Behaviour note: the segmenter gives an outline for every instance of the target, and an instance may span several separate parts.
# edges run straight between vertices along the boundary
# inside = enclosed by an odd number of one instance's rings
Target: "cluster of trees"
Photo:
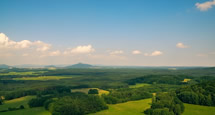
[[[52,101],[48,106],[48,110],[54,115],[82,115],[92,113],[106,109],[108,109],[108,107],[102,98],[98,96],[94,95],[88,95],[81,93],[73,93],[72,95],[68,96],[66,96],[62,97],[55,101]]]
[[[129,88],[125,88],[123,89],[115,90],[111,90],[109,94],[107,95],[102,95],[103,99],[104,97],[105,102],[109,104],[113,104],[125,102],[134,100],[138,100],[142,99],[151,98],[152,96],[152,94],[145,91],[141,89],[133,89]]]
[[[3,103],[3,100],[0,96],[0,105],[4,104]]]
[[[142,83],[157,84],[175,84],[179,85],[184,83],[181,81],[185,80],[183,79],[188,77],[187,76],[181,75],[147,75],[145,76],[139,77],[132,79],[126,81],[126,83],[128,83],[130,85],[135,85],[137,83]]]
[[[154,96],[153,98],[151,108],[148,109],[144,111],[145,114],[150,115],[180,115],[182,114],[184,110],[184,106],[182,102],[178,99],[175,93],[157,93],[155,98]]]
[[[65,93],[70,93],[71,91],[70,87],[64,86],[48,86],[50,87],[45,87],[37,89],[23,90],[15,91],[5,94],[4,96],[6,100],[9,100],[25,96],[30,95],[43,95],[54,94],[63,93],[67,92]]]
[[[56,94],[44,96],[37,96],[37,98],[31,99],[28,104],[29,104],[29,107],[39,107],[43,106],[46,110],[50,111],[53,115],[82,115],[90,113],[94,113],[101,110],[108,109],[108,107],[103,99],[103,98],[100,97],[96,95],[88,95],[83,93],[77,92],[73,93],[65,93],[62,95],[56,95]]]
[[[36,98],[31,99],[28,103],[29,107],[37,107],[44,106],[46,101],[52,98],[54,96],[39,96]]]
[[[177,90],[176,89],[176,93],[179,99],[184,102],[186,103],[202,105],[211,106],[215,106],[215,80],[211,81],[201,83],[194,85],[183,87]]]
[[[88,94],[99,94],[98,90],[96,89],[90,89],[88,92]]]
[[[8,110],[1,110],[0,112],[15,111],[16,110],[24,109],[24,107],[25,106],[21,105],[18,107],[8,107]]]

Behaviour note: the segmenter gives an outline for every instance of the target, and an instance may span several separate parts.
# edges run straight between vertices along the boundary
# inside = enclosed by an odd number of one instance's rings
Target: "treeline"
[[[138,100],[142,99],[151,98],[152,96],[152,94],[145,91],[141,89],[136,89],[124,88],[126,89],[111,90],[109,94],[107,95],[102,95],[103,99],[104,97],[105,102],[109,104],[113,104],[125,102],[134,100]]]
[[[5,94],[4,96],[6,100],[9,100],[17,98],[22,97],[29,95],[43,95],[52,94],[56,94],[66,92],[70,93],[71,92],[70,87],[64,86],[47,86],[49,87],[38,88],[40,89],[36,88],[38,89],[23,90],[15,91]]]
[[[215,80],[211,81],[205,82],[199,84],[183,87],[177,90],[176,91],[178,98],[182,101],[186,103],[201,105],[211,106],[215,106]]]
[[[145,114],[150,115],[180,115],[182,114],[184,110],[184,106],[182,102],[178,99],[175,93],[158,93],[157,92],[156,97],[153,97],[152,102],[151,108],[148,109],[144,111]]]
[[[108,107],[102,98],[96,95],[87,95],[83,93],[79,93],[78,92],[74,93],[67,93],[63,95],[65,96],[60,95],[44,96],[38,97],[29,101],[29,107],[38,107],[43,106],[53,114],[51,115],[84,115],[90,113],[94,113],[101,110],[108,109]]]
[[[130,85],[135,85],[137,83],[141,83],[156,84],[173,84],[178,85],[185,84],[182,81],[185,79],[183,78],[188,78],[187,76],[183,75],[176,75],[178,76],[172,75],[147,75],[145,76],[139,77],[132,79],[126,81],[126,83],[128,83]]]

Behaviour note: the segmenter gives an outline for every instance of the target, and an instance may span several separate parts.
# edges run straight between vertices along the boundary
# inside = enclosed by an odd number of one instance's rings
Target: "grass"
[[[32,72],[31,71],[27,72],[13,72],[5,73],[1,73],[0,75],[37,75],[36,72]]]
[[[38,77],[25,77],[17,78],[13,78],[13,80],[40,80],[44,81],[49,80],[56,80],[65,79],[72,78],[72,77],[58,76],[40,76]]]
[[[150,104],[152,100],[150,99],[142,99],[144,100],[132,101],[131,101],[124,103],[117,104],[113,105],[109,105],[109,109],[107,110],[102,111],[95,113],[89,115],[144,115],[143,111],[150,107]]]
[[[9,107],[16,108],[20,106],[21,105],[22,105],[26,108],[25,109],[12,111],[4,112],[0,112],[1,115],[51,115],[51,113],[45,110],[44,107],[29,108],[28,103],[30,99],[31,101],[31,99],[36,97],[34,96],[26,96],[24,97],[18,98],[6,101],[5,101],[3,105],[0,105],[0,110],[7,110],[8,108]]]
[[[130,85],[129,88],[139,88],[140,87],[149,86],[151,84],[142,83],[138,83],[134,85]]]
[[[8,107],[11,107],[16,108],[20,106],[21,105],[22,105],[26,108],[29,108],[28,103],[28,101],[32,99],[33,98],[35,98],[35,96],[26,96],[24,97],[18,98],[6,101],[5,100],[3,105],[0,105],[0,110],[8,110]]]
[[[184,104],[185,106],[185,110],[183,114],[181,115],[214,115],[215,113],[215,107],[204,106],[198,105],[188,104]]]
[[[192,79],[185,79],[181,82],[188,82]]]
[[[51,113],[45,110],[44,107],[37,107],[35,108],[30,108],[19,110],[14,111],[2,112],[0,114],[3,115],[51,115]]]
[[[72,89],[72,92],[82,92],[88,94],[88,91],[91,89],[97,89],[99,91],[99,95],[105,94],[109,94],[109,91],[104,90],[97,88],[83,88],[81,89]]]

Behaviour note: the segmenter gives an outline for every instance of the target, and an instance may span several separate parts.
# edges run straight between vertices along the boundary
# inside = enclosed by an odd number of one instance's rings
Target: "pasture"
[[[51,113],[45,110],[44,107],[36,107],[34,108],[28,108],[20,110],[12,111],[5,112],[1,112],[1,115],[51,115]]]
[[[131,101],[124,103],[116,104],[112,105],[108,105],[109,107],[109,109],[107,110],[102,111],[95,113],[89,115],[144,115],[143,111],[150,107],[151,101],[153,100],[149,99],[144,99],[142,100],[135,101]]]
[[[6,110],[10,107],[16,108],[20,106],[21,105],[22,105],[26,108],[29,108],[28,103],[28,101],[32,99],[33,98],[35,98],[35,96],[27,96],[19,98],[18,98],[6,101],[5,100],[3,105],[0,105],[0,112],[2,110]]]
[[[151,85],[150,84],[144,83],[138,83],[134,85],[130,85],[129,88],[137,88],[147,86]]]
[[[54,80],[67,79],[71,79],[72,77],[58,76],[40,76],[38,77],[25,77],[17,78],[13,78],[13,80],[40,80],[44,81],[49,80]]]
[[[204,106],[198,105],[188,104],[184,103],[185,107],[185,110],[183,114],[181,115],[214,115],[215,111],[215,107]]]
[[[99,95],[105,94],[109,94],[109,91],[104,90],[97,88],[82,88],[80,89],[73,89],[70,91],[75,92],[82,92],[86,94],[88,94],[88,91],[91,89],[97,89],[99,93]]]

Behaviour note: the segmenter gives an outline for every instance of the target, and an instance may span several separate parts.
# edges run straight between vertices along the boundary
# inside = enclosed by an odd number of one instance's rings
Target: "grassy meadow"
[[[1,112],[1,115],[51,115],[51,113],[45,110],[44,107],[36,107],[34,108],[29,108],[20,110],[12,111],[5,112]]]
[[[56,76],[39,76],[37,77],[25,77],[17,78],[13,78],[13,80],[40,80],[44,81],[49,80],[54,80],[67,79],[71,79],[72,77]]]
[[[97,89],[99,93],[99,95],[105,94],[109,94],[109,91],[104,90],[97,88],[83,88],[79,89],[72,89],[72,92],[82,92],[86,94],[88,94],[88,91],[91,89]]]
[[[107,110],[102,111],[95,113],[89,115],[144,115],[143,111],[150,107],[150,104],[152,100],[150,99],[142,99],[144,100],[132,101],[131,101],[123,103],[111,105],[108,105],[109,109]]]
[[[29,99],[30,101],[31,99],[37,97],[35,96],[24,96],[26,97],[22,97],[6,101],[5,101],[3,105],[0,105],[0,111],[2,110],[6,110],[10,107],[15,108],[21,107],[19,106],[22,105],[26,108],[25,109],[12,111],[5,112],[1,112],[1,115],[52,115],[49,112],[44,109],[44,107],[29,108],[28,103]]]
[[[183,114],[181,115],[214,115],[215,113],[215,107],[204,106],[198,105],[188,104],[184,103],[185,106],[185,110]]]
[[[146,86],[149,86],[151,84],[143,83],[138,83],[134,85],[130,85],[129,88],[138,88]]]
[[[6,101],[5,100],[3,105],[0,105],[0,111],[3,110],[7,110],[9,106],[10,107],[16,108],[19,107],[21,105],[22,105],[26,108],[29,108],[28,103],[29,99],[30,101],[31,99],[37,97],[35,96],[24,96],[26,97],[22,97],[10,100]]]

